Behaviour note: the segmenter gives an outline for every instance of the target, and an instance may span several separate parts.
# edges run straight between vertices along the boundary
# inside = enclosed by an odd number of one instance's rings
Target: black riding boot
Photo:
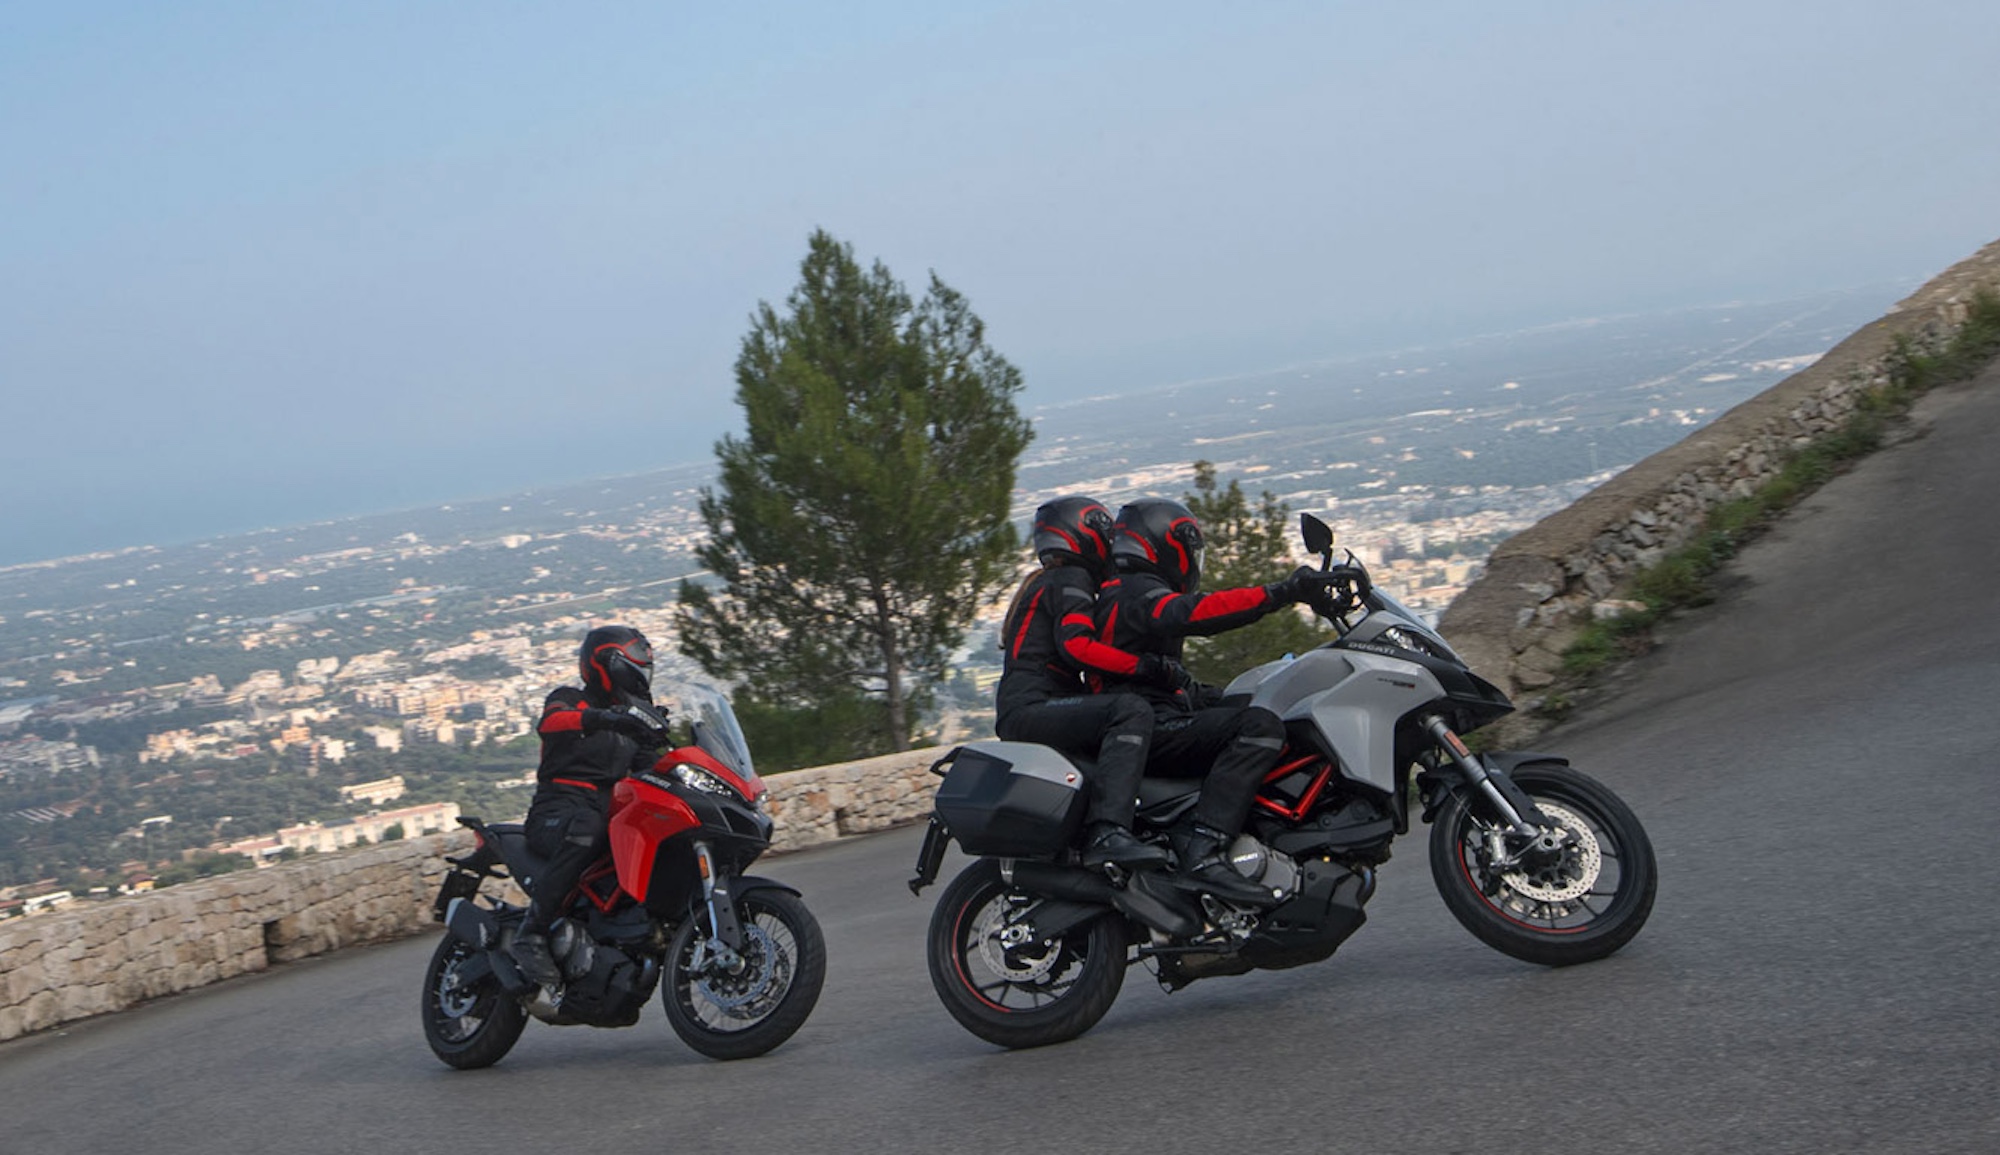
[[[1270,906],[1275,902],[1273,892],[1235,870],[1229,862],[1228,852],[1233,836],[1197,822],[1190,830],[1174,832],[1170,837],[1180,861],[1180,877],[1189,888],[1208,893],[1222,900],[1245,905]]]
[[[1132,870],[1165,865],[1169,857],[1164,848],[1139,840],[1129,829],[1110,822],[1094,823],[1088,833],[1082,856],[1083,866],[1093,869],[1113,865]]]
[[[541,986],[548,987],[559,985],[562,981],[562,975],[549,950],[547,932],[538,926],[531,906],[529,915],[509,946],[508,953],[525,977]]]

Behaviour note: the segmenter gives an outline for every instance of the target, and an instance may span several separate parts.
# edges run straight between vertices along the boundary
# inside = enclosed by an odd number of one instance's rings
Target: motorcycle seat
[[[493,823],[485,828],[497,844],[500,855],[517,879],[533,879],[546,864],[546,860],[528,850],[524,826],[520,823]]]
[[[1196,794],[1200,788],[1200,779],[1147,777],[1141,780],[1138,795],[1139,806],[1143,809],[1149,809],[1185,796]]]

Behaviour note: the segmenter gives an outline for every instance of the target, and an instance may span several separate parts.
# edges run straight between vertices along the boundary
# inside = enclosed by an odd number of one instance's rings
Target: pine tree
[[[1220,488],[1212,462],[1195,461],[1195,492],[1184,495],[1183,501],[1202,526],[1206,545],[1202,586],[1210,590],[1269,583],[1287,574],[1299,564],[1292,553],[1296,530],[1290,507],[1267,490],[1253,506],[1236,479]],[[1301,653],[1325,640],[1328,632],[1306,618],[1304,611],[1288,608],[1271,614],[1252,625],[1210,637],[1188,639],[1184,655],[1187,668],[1203,681],[1223,685],[1245,669],[1288,653]]]
[[[946,663],[983,599],[1010,573],[1017,541],[1008,516],[1016,462],[1033,434],[1014,406],[1020,373],[986,343],[983,324],[961,295],[932,275],[926,295],[916,302],[880,261],[864,271],[848,246],[816,230],[784,313],[760,302],[735,367],[746,432],[718,441],[719,482],[703,492],[699,510],[709,536],[696,553],[717,581],[712,586],[683,581],[675,616],[682,650],[713,675],[729,680],[764,704],[810,709],[826,701],[850,719],[857,696],[882,702],[881,744],[906,749],[926,687],[946,677]]]

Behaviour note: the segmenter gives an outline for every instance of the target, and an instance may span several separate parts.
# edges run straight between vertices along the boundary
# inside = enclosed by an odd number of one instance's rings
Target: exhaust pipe
[[[1143,871],[1132,875],[1126,888],[1115,887],[1102,873],[1037,861],[1016,861],[1008,873],[1010,883],[1029,891],[1051,897],[1110,907],[1150,928],[1173,937],[1190,936],[1202,930],[1202,920],[1182,904],[1176,891],[1159,892],[1150,881],[1152,875]]]
[[[446,909],[444,921],[448,931],[453,937],[478,950],[491,950],[499,941],[499,923],[492,912],[463,897],[452,898]]]

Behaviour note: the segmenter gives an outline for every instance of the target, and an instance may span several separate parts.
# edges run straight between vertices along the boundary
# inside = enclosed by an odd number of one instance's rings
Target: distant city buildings
[[[243,855],[260,867],[274,862],[287,851],[298,853],[329,853],[362,844],[442,832],[454,828],[461,808],[453,801],[389,810],[374,810],[344,821],[330,823],[310,822],[281,828],[275,835],[238,840],[214,847],[220,852]]]

